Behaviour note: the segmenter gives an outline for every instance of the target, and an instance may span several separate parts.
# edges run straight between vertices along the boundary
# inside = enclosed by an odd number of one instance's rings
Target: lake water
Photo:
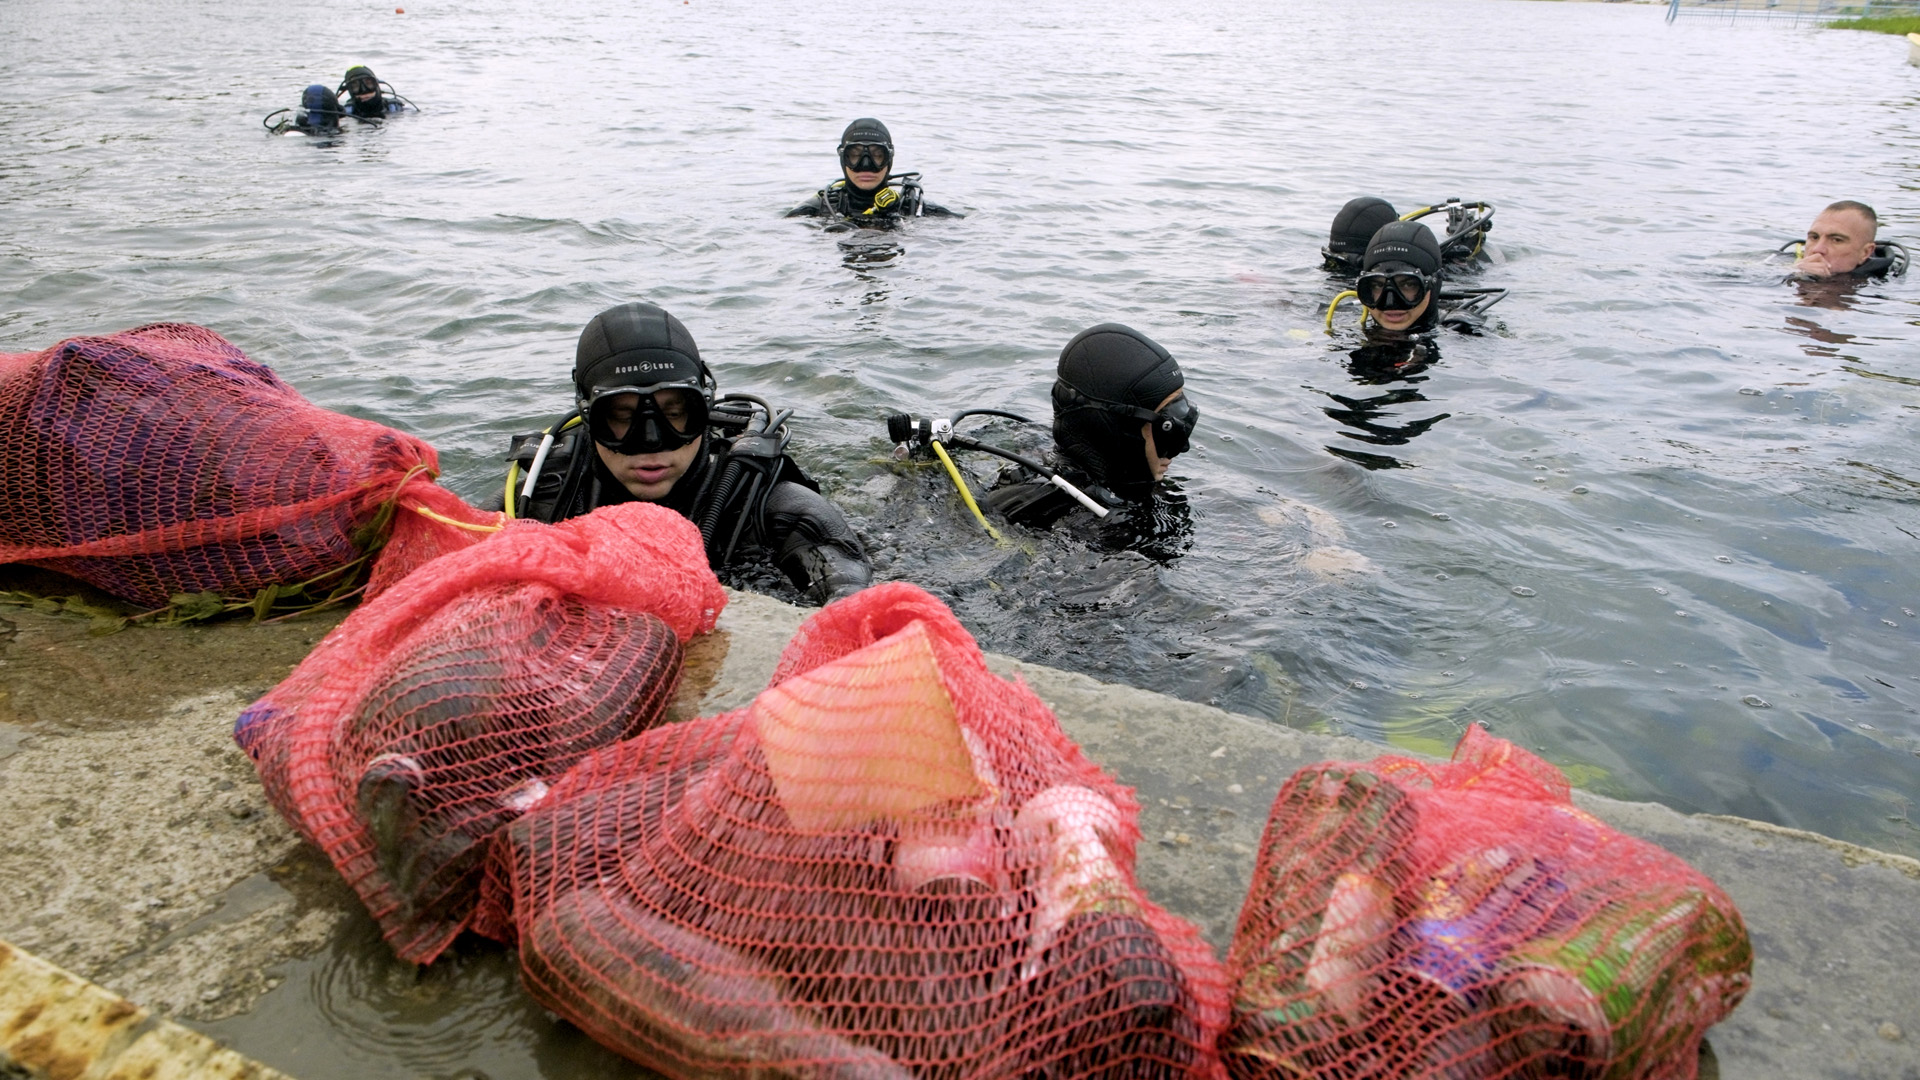
[[[1786,286],[1768,253],[1839,197],[1876,204],[1886,238],[1920,240],[1919,76],[1898,37],[1747,25],[1665,25],[1657,6],[1418,0],[1360,10],[1345,2],[858,5],[646,0],[609,10],[575,0],[293,7],[256,0],[73,4],[7,0],[0,37],[0,350],[168,319],[212,326],[320,403],[420,434],[440,449],[447,484],[473,500],[495,489],[505,440],[562,410],[576,333],[603,306],[645,297],[684,320],[726,389],[765,394],[797,409],[797,455],[849,510],[886,576],[918,581],[947,596],[988,648],[1262,716],[1443,752],[1470,720],[1531,746],[1599,793],[1777,822],[1920,854],[1920,574],[1920,278],[1833,293]],[[1065,536],[987,540],[937,473],[887,463],[883,415],[996,404],[1045,417],[1053,360],[1073,332],[1110,319],[1145,330],[1179,357],[1204,419],[1174,472],[1192,515],[1192,546],[1176,559],[1100,558]],[[1512,288],[1486,336],[1446,336],[1440,361],[1411,379],[1372,381],[1347,371],[1351,338],[1324,335],[1320,315],[1338,286],[1317,266],[1328,220],[1356,194],[1381,194],[1405,210],[1452,195],[1495,203],[1497,261],[1478,280]],[[970,216],[853,238],[778,215],[834,175],[833,144],[848,118],[882,117],[931,197]],[[364,62],[427,111],[329,142],[265,136],[258,118]]]

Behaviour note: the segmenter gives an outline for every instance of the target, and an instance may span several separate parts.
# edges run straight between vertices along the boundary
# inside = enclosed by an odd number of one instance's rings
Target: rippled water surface
[[[1892,238],[1920,239],[1913,117],[1920,80],[1894,36],[1743,26],[1665,26],[1655,6],[1408,0],[1358,19],[1348,3],[779,5],[715,1],[378,6],[160,0],[82,5],[7,0],[0,43],[0,349],[37,349],[69,335],[177,319],[213,326],[321,403],[421,434],[440,448],[448,484],[475,500],[491,492],[505,439],[562,409],[577,330],[602,306],[647,297],[683,318],[727,388],[767,394],[799,409],[800,457],[851,512],[886,574],[946,594],[987,647],[1269,717],[1440,751],[1473,719],[1543,752],[1594,791],[1806,827],[1898,851],[1920,852],[1919,605],[1920,280],[1832,293],[1786,286],[1764,256],[1837,197],[1875,203]],[[1052,361],[1074,331],[1104,319],[1138,326],[1179,356],[1204,421],[1174,471],[1192,512],[1192,547],[1174,561],[1097,556],[1064,536],[988,541],[935,474],[887,465],[881,417],[995,404],[1044,415]],[[1439,362],[1410,378],[1377,380],[1348,371],[1350,341],[1320,331],[1334,283],[1316,265],[1327,222],[1345,199],[1369,192],[1408,208],[1453,194],[1495,203],[1497,261],[1480,279],[1514,290],[1487,336],[1447,338]],[[881,116],[932,197],[970,216],[854,238],[778,215],[829,177],[840,126],[863,113]],[[362,61],[427,111],[329,142],[264,136],[257,119]]]

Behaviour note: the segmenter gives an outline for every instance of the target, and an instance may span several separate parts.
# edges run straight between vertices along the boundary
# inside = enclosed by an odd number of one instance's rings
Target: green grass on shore
[[[1870,31],[1898,35],[1904,35],[1910,33],[1920,33],[1920,16],[1886,16],[1836,21],[1827,24],[1828,28]]]

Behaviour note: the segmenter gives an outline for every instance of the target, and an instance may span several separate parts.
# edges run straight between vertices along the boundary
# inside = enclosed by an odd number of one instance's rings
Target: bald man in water
[[[1830,204],[1810,226],[1799,258],[1794,265],[1794,273],[1808,277],[1825,278],[1855,275],[1875,255],[1878,220],[1875,211],[1866,204],[1849,199]]]

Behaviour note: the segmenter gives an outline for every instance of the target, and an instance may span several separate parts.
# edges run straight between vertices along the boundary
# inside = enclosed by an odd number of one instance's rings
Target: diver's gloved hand
[[[1440,314],[1439,321],[1442,326],[1471,335],[1479,335],[1484,328],[1486,320],[1484,315],[1468,311],[1450,311]]]

